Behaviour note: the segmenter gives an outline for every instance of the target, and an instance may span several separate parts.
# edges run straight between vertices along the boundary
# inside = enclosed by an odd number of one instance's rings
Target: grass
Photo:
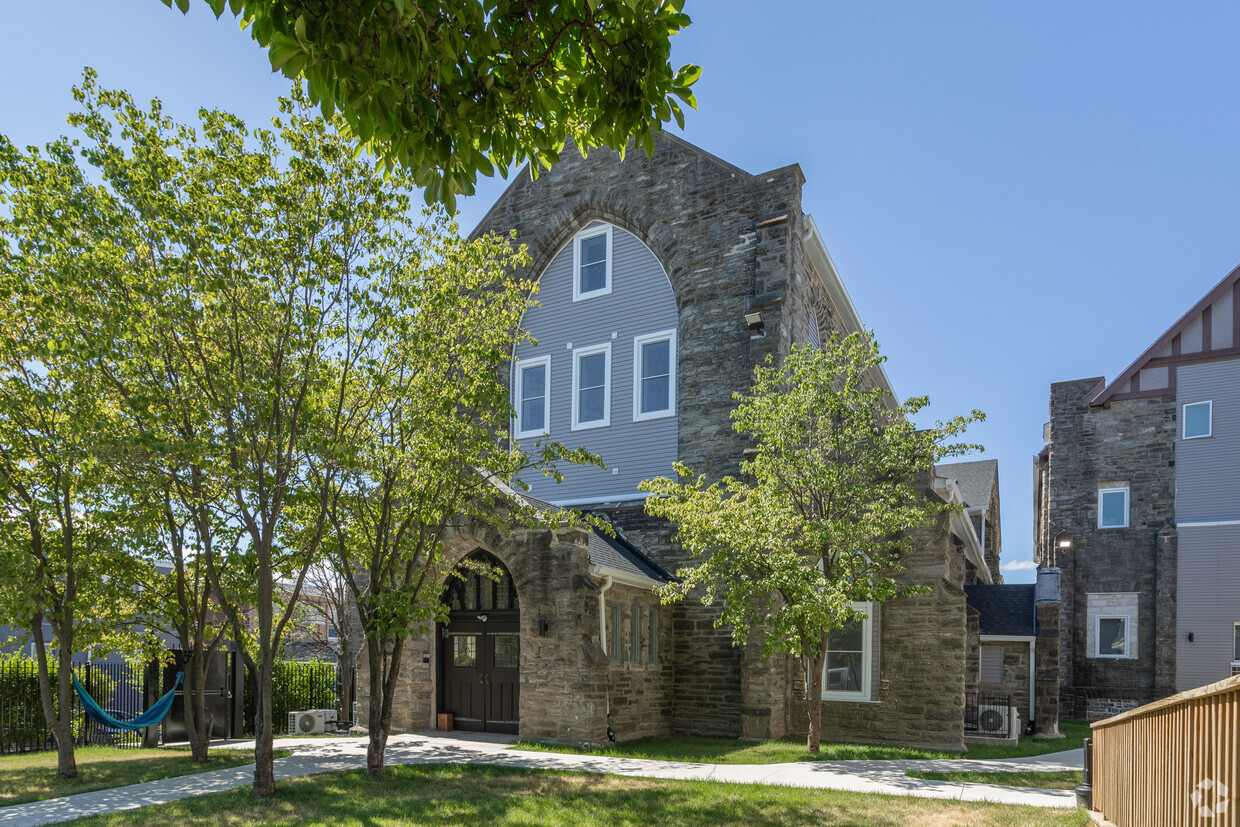
[[[1040,771],[985,772],[944,772],[910,771],[905,774],[914,778],[964,783],[974,783],[1046,789],[1071,790],[1083,783],[1083,774],[1080,770],[1050,772]]]
[[[403,766],[390,768],[388,778],[372,779],[360,771],[325,774],[278,782],[274,797],[254,802],[245,789],[83,820],[80,825],[161,825],[174,823],[181,827],[228,825],[352,825],[378,827],[430,824],[502,827],[575,824],[618,826],[656,823],[664,825],[865,825],[875,827],[970,825],[977,827],[1018,827],[1022,825],[1081,826],[1089,823],[1084,810],[1059,810],[709,782],[668,781],[478,766]]]
[[[6,806],[220,769],[253,763],[253,755],[250,751],[211,749],[207,762],[194,763],[187,749],[131,749],[100,746],[78,747],[75,751],[79,776],[70,780],[56,775],[57,753],[53,752],[0,756],[0,806]],[[276,751],[277,758],[289,755],[291,750]]]
[[[689,736],[651,737],[595,749],[557,745],[531,741],[517,741],[510,745],[511,749],[718,764],[761,764],[806,761],[931,759],[949,758],[994,759],[1032,756],[1079,748],[1090,730],[1086,722],[1060,722],[1060,729],[1067,737],[1056,740],[1022,738],[1017,744],[969,745],[966,753],[892,746],[822,742],[820,754],[808,753],[802,741],[747,741],[736,739]]]

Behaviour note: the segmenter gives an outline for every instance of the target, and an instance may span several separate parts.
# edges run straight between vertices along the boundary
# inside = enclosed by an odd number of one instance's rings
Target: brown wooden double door
[[[519,619],[517,611],[493,612],[481,613],[452,612],[448,625],[441,628],[439,662],[441,666],[440,711],[454,714],[454,727],[461,730],[517,734],[519,718]]]

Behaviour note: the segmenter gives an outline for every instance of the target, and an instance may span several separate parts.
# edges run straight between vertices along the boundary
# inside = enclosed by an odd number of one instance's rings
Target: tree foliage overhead
[[[697,66],[670,67],[670,37],[691,23],[680,0],[357,0],[348,3],[313,0],[205,0],[217,17],[229,10],[268,52],[272,67],[290,78],[304,78],[310,99],[328,116],[340,112],[351,133],[386,163],[405,165],[425,192],[427,202],[440,201],[453,211],[456,194],[472,194],[478,173],[488,176],[529,160],[532,172],[555,163],[569,138],[583,153],[603,145],[622,152],[632,139],[652,154],[654,132],[673,119],[683,128],[682,103],[697,106],[690,88],[701,74]],[[183,13],[189,10],[190,0],[174,0]]]
[[[677,571],[679,580],[663,588],[664,599],[679,600],[698,590],[704,603],[722,603],[718,624],[732,626],[734,639],[742,644],[756,628],[764,631],[764,653],[787,652],[803,660],[811,699],[819,697],[829,631],[855,619],[854,602],[883,602],[900,592],[907,595],[925,590],[898,580],[903,555],[912,548],[913,531],[952,507],[929,491],[929,471],[943,457],[967,453],[979,446],[948,442],[983,415],[978,411],[918,430],[912,419],[929,401],[919,396],[898,405],[868,378],[883,360],[872,334],[833,335],[821,349],[798,346],[778,365],[770,358],[756,369],[749,393],[735,393],[734,429],[751,437],[756,451],[741,463],[740,474],[711,484],[679,463],[676,470],[686,482],[663,478],[643,482],[642,488],[653,493],[646,511],[676,523],[678,540],[696,555],[694,564]],[[821,728],[821,703],[810,703],[809,750],[817,751]]]

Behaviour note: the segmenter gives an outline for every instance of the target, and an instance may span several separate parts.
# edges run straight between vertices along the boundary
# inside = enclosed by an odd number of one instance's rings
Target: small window
[[[1234,659],[1236,662],[1240,662],[1240,623],[1236,623],[1234,629]]]
[[[641,611],[635,606],[633,606],[630,618],[630,661],[636,665],[641,662],[641,649],[640,645],[641,625]]]
[[[1001,683],[1003,679],[1003,648],[999,646],[980,646],[980,671],[979,680],[983,683]]]
[[[1122,488],[1103,488],[1099,490],[1098,503],[1098,528],[1128,528],[1129,490],[1126,486]]]
[[[674,415],[675,405],[675,331],[665,331],[635,338],[634,361],[634,422]]]
[[[823,698],[838,700],[869,700],[872,605],[867,603],[853,603],[851,608],[861,614],[829,632],[826,658],[824,663]]]
[[[619,606],[613,606],[612,611],[611,646],[610,659],[614,662],[620,662],[620,652],[623,640],[622,623],[622,614]]]
[[[475,668],[477,664],[477,636],[471,635],[455,635],[453,639],[453,666],[460,668]]]
[[[577,235],[574,240],[574,301],[611,294],[612,227],[608,224],[588,228]]]
[[[514,434],[517,438],[549,434],[550,402],[549,383],[550,357],[544,356],[532,359],[522,360],[517,365],[516,395],[518,400],[517,411],[517,421]]]
[[[611,344],[603,344],[573,350],[573,375],[572,430],[609,426],[610,417],[610,400]]]
[[[1096,657],[1108,657],[1121,658],[1128,657],[1127,636],[1128,616],[1115,616],[1111,617],[1099,616],[1097,620],[1097,646]]]
[[[651,609],[649,613],[649,633],[648,656],[648,663],[655,664],[658,662],[658,623],[657,610]],[[1240,652],[1240,624],[1237,624],[1237,641],[1238,652]],[[1240,654],[1238,654],[1238,660],[1240,660]]]
[[[1182,409],[1183,415],[1183,439],[1189,439],[1203,438],[1212,436],[1212,401],[1204,401],[1195,403],[1185,404]]]
[[[335,640],[339,637],[337,629],[334,624],[329,623],[327,626],[327,640]]]

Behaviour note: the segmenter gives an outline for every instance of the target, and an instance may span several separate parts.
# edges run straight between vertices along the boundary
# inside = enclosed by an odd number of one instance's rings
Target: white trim
[[[573,302],[611,294],[612,293],[613,228],[611,224],[595,224],[577,233],[573,240],[573,266],[572,270]],[[585,292],[580,291],[581,245],[583,241],[605,234],[606,240],[605,274],[605,284],[603,288]]]
[[[611,342],[603,344],[574,348],[572,352],[571,417],[571,431],[584,430],[610,426],[611,384],[612,361],[611,354]],[[579,362],[582,357],[598,354],[602,352],[605,356],[603,419],[582,423],[578,421],[579,391]]]
[[[642,503],[651,496],[651,492],[634,491],[628,493],[605,496],[592,496],[594,497],[549,501],[555,505],[561,507],[588,505],[600,505],[604,504],[613,505],[638,504]]]
[[[645,576],[639,575],[605,566],[589,564],[589,574],[624,585],[647,589],[651,591],[664,584],[662,582]]]
[[[638,422],[675,416],[676,411],[676,386],[677,332],[675,328],[634,337],[633,380],[633,421]],[[643,377],[641,373],[642,366],[641,351],[643,345],[660,341],[669,341],[669,405],[667,409],[645,413],[641,413],[641,384]]]
[[[828,631],[828,649],[823,661],[822,690],[822,701],[846,701],[867,702],[871,700],[871,674],[873,666],[872,627],[874,612],[874,604],[865,602],[853,602],[850,606],[854,611],[864,615],[862,622],[862,648],[861,689],[857,691],[828,691],[827,686],[827,669],[829,661],[830,644]]]
[[[979,635],[979,642],[1001,643],[1010,642],[1027,642],[1036,641],[1036,636],[1006,635]]]
[[[1097,529],[1113,529],[1128,528],[1130,523],[1130,490],[1128,485],[1122,487],[1108,487],[1104,488],[1100,487],[1098,491],[1097,506],[1098,510],[1097,519]],[[1122,525],[1103,525],[1103,498],[1105,494],[1121,492],[1124,494],[1124,507],[1123,511],[1124,519]]]
[[[1130,622],[1130,616],[1126,614],[1098,614],[1095,618],[1095,644],[1093,657],[1100,659],[1132,659],[1129,630]],[[1124,622],[1124,652],[1120,654],[1100,654],[1101,642],[1100,624],[1104,620],[1115,620],[1121,618]]]
[[[525,438],[533,436],[545,436],[550,434],[551,364],[551,356],[546,355],[517,361],[515,367],[516,375],[513,383],[516,393],[515,417],[513,426],[514,438]],[[544,366],[544,427],[540,429],[527,429],[523,427],[524,391],[524,370]]]
[[[1212,400],[1204,400],[1202,401],[1183,404],[1181,408],[1182,420],[1182,437],[1184,440],[1208,438],[1212,436]],[[1190,436],[1187,433],[1187,408],[1206,405],[1208,410],[1207,429],[1207,433]]]
[[[1240,525],[1240,520],[1226,520],[1224,521],[1181,522],[1176,524],[1176,528],[1216,527],[1223,526],[1233,526]]]

